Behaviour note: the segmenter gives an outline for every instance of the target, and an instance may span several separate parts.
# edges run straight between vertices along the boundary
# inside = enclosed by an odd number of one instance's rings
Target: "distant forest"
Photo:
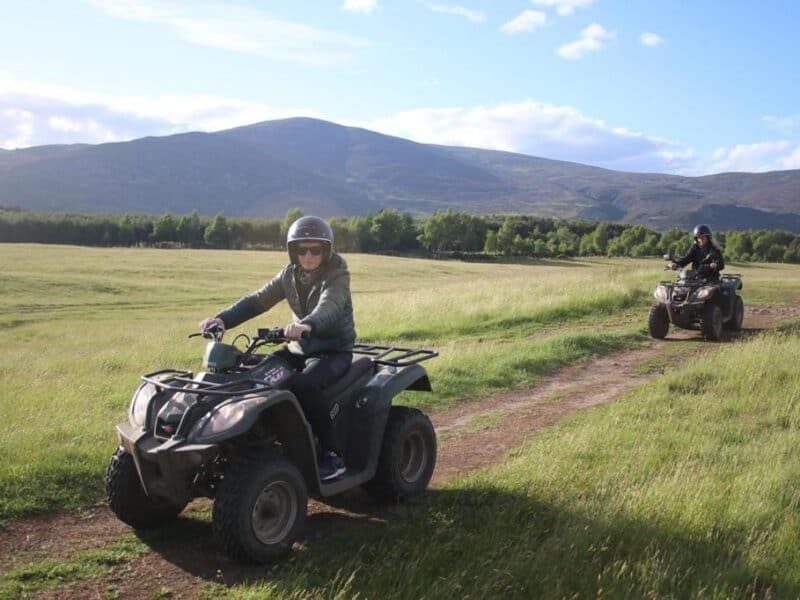
[[[669,253],[675,256],[684,255],[692,242],[690,231],[675,228],[660,233],[638,225],[585,221],[570,221],[530,216],[482,216],[452,211],[440,212],[422,220],[391,208],[367,216],[331,219],[337,251],[462,258],[468,260],[489,260],[514,257],[555,258],[583,256],[614,256],[647,257]],[[276,250],[283,248],[288,225],[303,214],[299,209],[290,210],[283,219],[227,218],[221,213],[213,217],[200,216],[197,212],[178,216],[167,213],[159,216],[135,215],[110,216],[40,213],[11,208],[0,208],[0,242],[23,242],[96,246],[131,246]],[[715,238],[723,247],[726,260],[744,262],[781,262],[800,263],[800,234],[774,230],[715,232]]]

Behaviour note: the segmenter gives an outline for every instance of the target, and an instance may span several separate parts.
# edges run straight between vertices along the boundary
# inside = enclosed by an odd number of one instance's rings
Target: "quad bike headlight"
[[[210,438],[230,429],[242,420],[249,410],[258,404],[263,402],[263,398],[258,397],[229,402],[221,406],[199,421],[192,430],[191,436],[198,438]]]
[[[701,288],[697,291],[696,296],[698,299],[703,300],[709,298],[713,294],[715,290],[714,286],[706,286]]]
[[[668,302],[668,291],[667,287],[663,285],[656,286],[654,293],[654,297],[661,302],[665,303]]]
[[[143,383],[136,391],[133,396],[131,403],[129,415],[129,419],[133,425],[140,427],[144,427],[146,422],[147,412],[150,401],[157,391],[154,385],[147,383]]]

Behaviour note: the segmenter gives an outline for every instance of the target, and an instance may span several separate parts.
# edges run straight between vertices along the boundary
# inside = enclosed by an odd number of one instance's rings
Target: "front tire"
[[[736,295],[734,299],[734,304],[733,313],[730,320],[726,324],[726,328],[731,331],[740,331],[742,328],[744,313],[744,306],[742,298],[740,296]]]
[[[650,307],[648,318],[648,332],[651,337],[657,339],[664,339],[668,332],[670,322],[669,319],[669,315],[665,305],[661,304],[656,304]]]
[[[377,499],[385,501],[393,501],[415,496],[423,492],[431,479],[436,464],[437,446],[435,431],[428,417],[418,409],[391,406],[390,411],[375,477],[365,485],[366,490]]]
[[[715,303],[708,303],[704,308],[704,314],[702,326],[703,333],[705,338],[710,341],[717,341],[721,338],[723,327],[722,311]]]
[[[174,520],[186,505],[178,506],[164,499],[158,499],[148,495],[144,490],[141,484],[132,455],[120,446],[112,456],[108,466],[105,479],[106,495],[109,506],[114,513],[120,520],[137,529],[144,529],[154,527]]]
[[[246,460],[232,465],[225,474],[217,490],[212,517],[213,532],[218,544],[227,555],[235,559],[263,563],[274,561],[287,554],[303,529],[306,516],[308,498],[306,484],[300,472],[293,464],[283,457],[276,457],[264,462],[254,459]]]

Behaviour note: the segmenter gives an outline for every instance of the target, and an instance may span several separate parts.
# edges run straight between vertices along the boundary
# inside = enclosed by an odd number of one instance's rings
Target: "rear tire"
[[[744,312],[744,306],[742,298],[740,296],[736,295],[734,299],[734,304],[733,313],[730,320],[725,325],[726,328],[731,331],[740,331],[742,328]]]
[[[650,337],[657,339],[664,339],[668,332],[670,323],[669,319],[669,315],[665,305],[661,304],[655,304],[649,309],[648,322],[648,329]]]
[[[394,501],[418,495],[424,491],[430,481],[435,467],[437,452],[437,443],[434,428],[426,415],[417,409],[391,406],[376,474],[365,486],[368,492],[379,501]]]
[[[723,326],[722,312],[718,305],[709,302],[704,308],[704,314],[702,326],[702,330],[705,338],[710,341],[716,341],[720,340],[722,334]]]
[[[186,505],[177,506],[167,500],[155,498],[146,494],[141,484],[132,455],[120,446],[112,456],[106,472],[105,482],[107,501],[112,511],[120,520],[133,527],[139,529],[151,528],[174,520]]]
[[[263,462],[256,459],[245,460],[234,464],[226,471],[217,491],[213,509],[212,523],[214,536],[222,550],[233,559],[264,563],[279,559],[288,553],[304,528],[308,500],[306,484],[299,470],[289,461],[281,456]]]

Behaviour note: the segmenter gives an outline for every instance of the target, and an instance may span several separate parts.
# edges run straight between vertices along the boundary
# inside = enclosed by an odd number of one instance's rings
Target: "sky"
[[[0,1],[0,148],[11,149],[50,144],[111,142],[191,131],[215,131],[271,119],[307,116],[365,128],[422,142],[498,149],[628,171],[700,175],[729,171],[762,171],[800,168],[800,46],[795,28],[800,21],[800,3],[770,0],[677,2],[602,0],[337,0],[308,2],[227,0],[39,0],[32,2]]]

